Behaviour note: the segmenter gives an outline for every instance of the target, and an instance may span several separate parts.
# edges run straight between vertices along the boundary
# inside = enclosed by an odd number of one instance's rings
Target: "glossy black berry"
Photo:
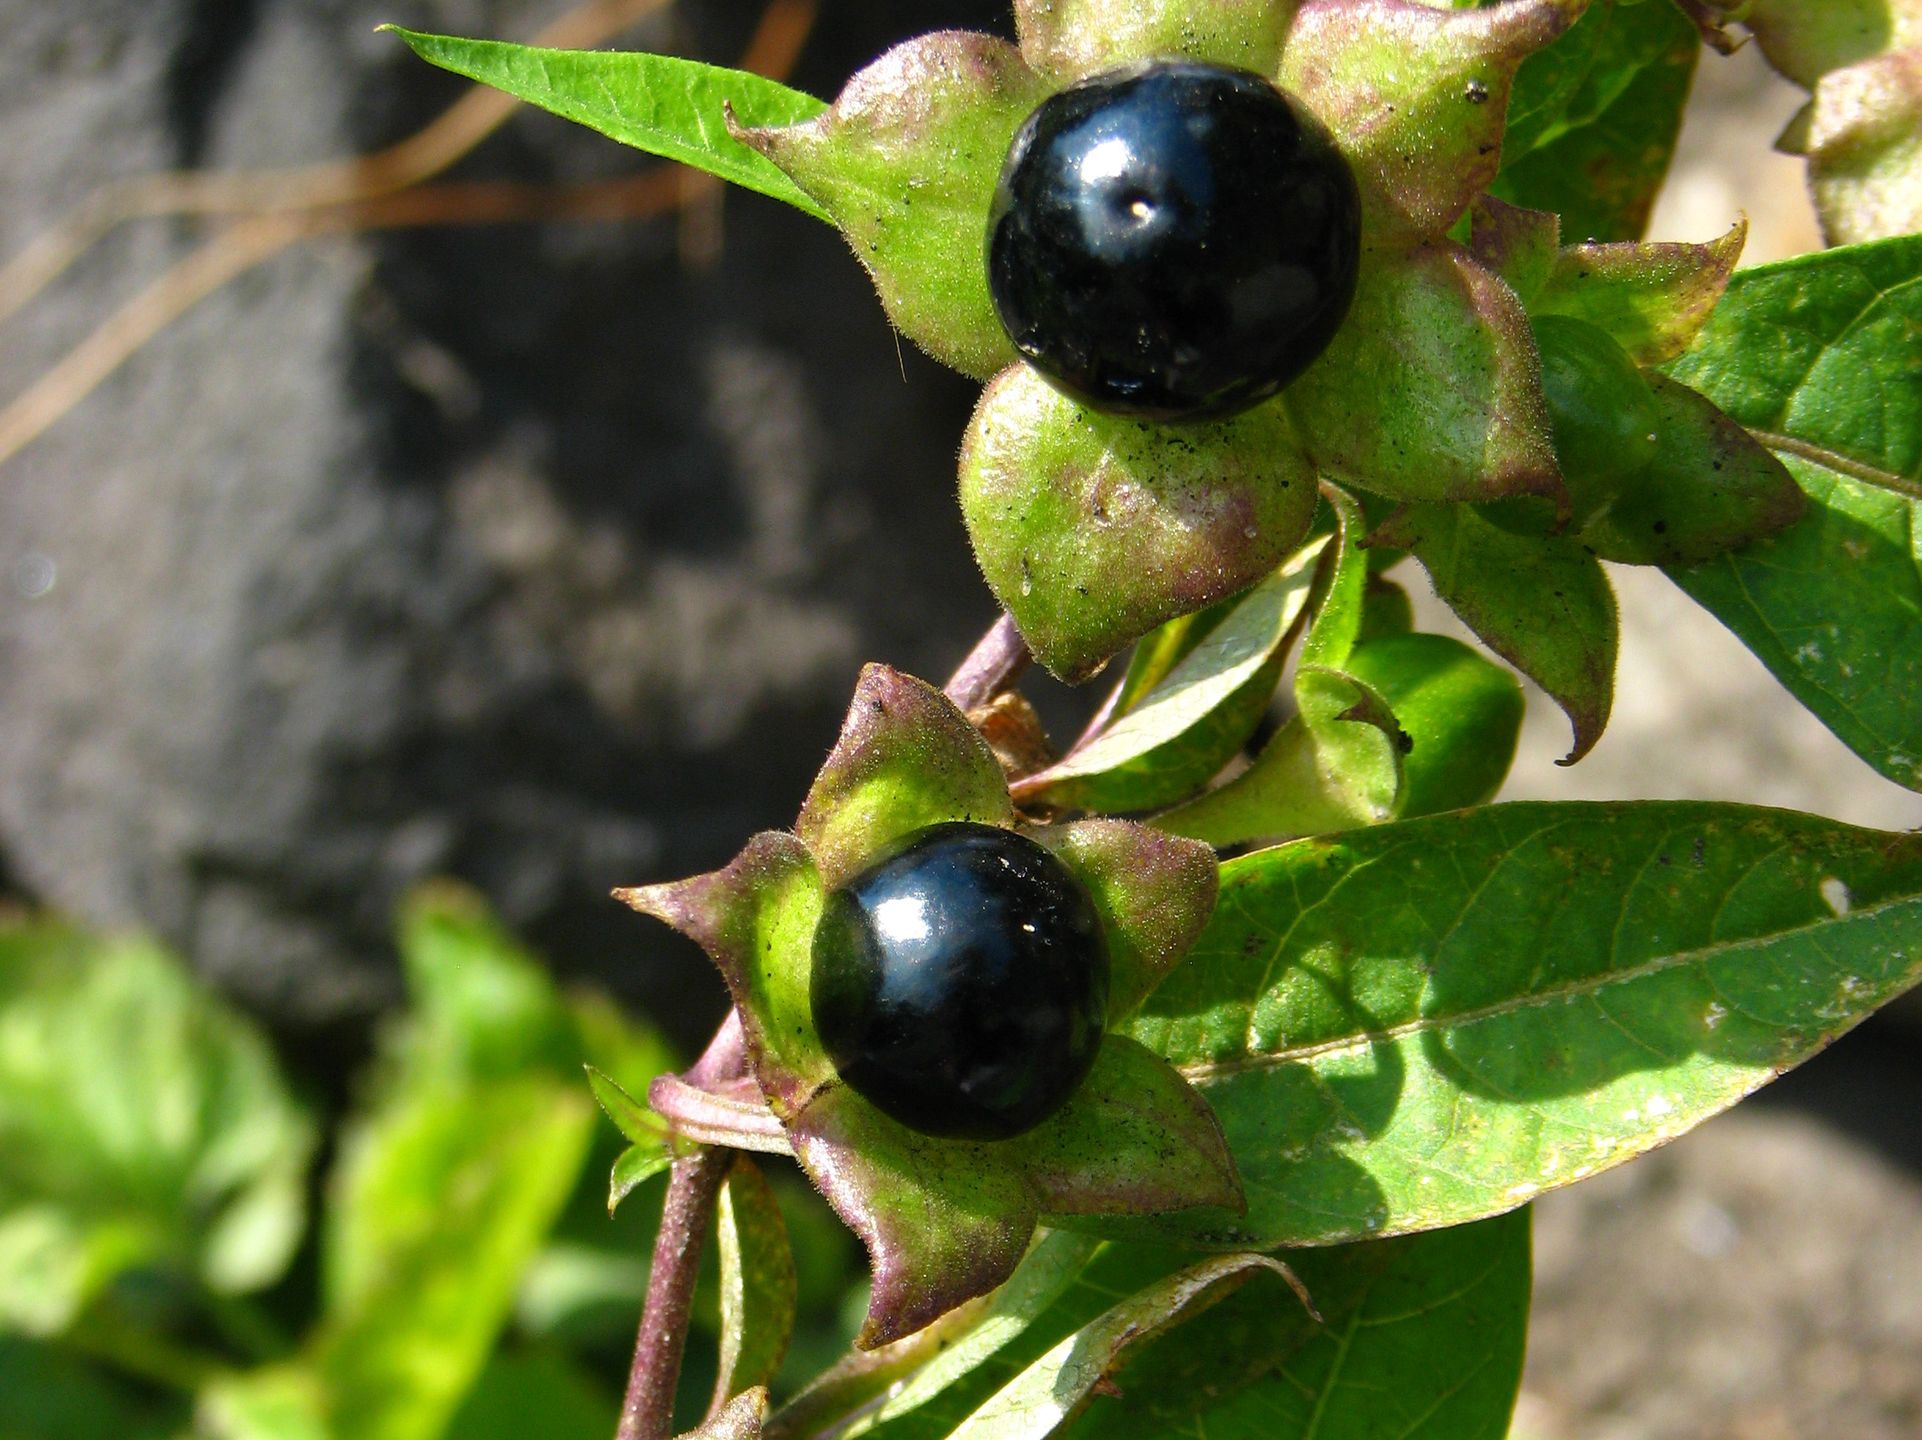
[[[1095,76],[1049,98],[1024,122],[1003,165],[986,240],[990,290],[999,318],[1023,356],[1061,388],[1095,408],[1159,420],[1232,414],[1278,392],[1319,356],[1339,327],[1353,296],[1360,246],[1360,201],[1352,173],[1324,128],[1299,104],[1255,74],[1196,62],[1160,61]]]
[[[1057,1111],[1087,1074],[1102,1036],[1110,965],[1095,909],[1084,887],[1053,853],[1021,835],[996,827],[956,822],[921,831],[829,895],[813,946],[810,998],[815,1026],[840,1076],[891,1117],[922,1133],[951,1138],[1002,1139],[1021,1134]]]

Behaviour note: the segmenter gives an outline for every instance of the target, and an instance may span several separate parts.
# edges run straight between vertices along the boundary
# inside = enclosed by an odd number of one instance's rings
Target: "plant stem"
[[[973,710],[989,702],[1008,688],[1032,662],[1032,654],[1009,614],[1003,613],[963,661],[945,687],[946,697],[963,711]]]
[[[731,1151],[705,1147],[674,1162],[652,1258],[646,1300],[616,1440],[666,1440],[671,1433],[675,1397],[688,1330],[695,1283],[718,1192],[733,1157]]]

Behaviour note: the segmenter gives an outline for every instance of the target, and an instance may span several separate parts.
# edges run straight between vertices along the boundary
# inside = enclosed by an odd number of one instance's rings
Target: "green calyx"
[[[1072,1225],[1076,1217],[1155,1214],[1195,1206],[1239,1206],[1239,1181],[1212,1114],[1178,1073],[1119,1029],[1199,936],[1213,908],[1217,865],[1209,848],[1119,820],[1091,820],[1027,831],[1065,865],[1092,897],[1111,965],[1107,1030],[1090,1073],[1062,1109],[1012,1140],[964,1141],[921,1135],[886,1115],[839,1079],[816,1031],[808,996],[815,935],[828,893],[899,841],[934,824],[957,820],[1013,828],[1017,820],[999,764],[965,716],[930,686],[882,666],[869,666],[860,680],[843,733],[806,799],[794,831],[760,834],[723,870],[681,882],[620,892],[622,900],[697,939],[721,968],[741,1019],[755,1090],[779,1119],[789,1148],[870,1252],[876,1276],[863,1345],[892,1341],[1007,1279],[1041,1219]],[[698,1069],[676,1085],[699,1084]]]

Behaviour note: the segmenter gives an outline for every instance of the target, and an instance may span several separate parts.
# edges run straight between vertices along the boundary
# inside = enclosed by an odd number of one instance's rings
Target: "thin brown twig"
[[[95,193],[65,221],[48,231],[0,269],[0,321],[19,310],[111,230],[132,219],[187,214],[218,216],[287,209],[314,209],[375,198],[434,178],[473,150],[519,108],[520,101],[490,87],[475,86],[421,130],[386,148],[363,155],[282,169],[223,172],[175,172],[147,175],[116,182]],[[560,48],[587,48],[602,42],[672,0],[587,0],[539,31],[530,44]]]
[[[0,412],[0,466],[33,442],[165,328],[238,275],[300,241],[324,235],[384,228],[564,219],[640,219],[704,200],[707,191],[690,185],[684,167],[664,166],[629,177],[562,187],[479,181],[424,187],[417,180],[453,163],[521,103],[499,92],[477,89],[416,136],[366,159],[377,179],[351,199],[273,209],[230,222],[123,306]],[[778,78],[789,73],[817,16],[817,0],[771,0],[743,57],[742,67]],[[542,31],[538,43],[583,45],[667,0],[597,0]],[[155,180],[278,184],[274,174],[246,176],[165,176]],[[279,176],[342,174],[362,163],[346,161]],[[478,96],[500,105],[500,115],[461,107]],[[411,171],[418,177],[395,190],[387,181]],[[0,276],[0,319],[5,313],[5,283],[13,267]],[[701,243],[718,246],[719,228],[709,227]]]
[[[965,712],[986,704],[1012,685],[1032,662],[1032,656],[1012,617],[1004,612],[962,662],[943,689],[948,699]]]

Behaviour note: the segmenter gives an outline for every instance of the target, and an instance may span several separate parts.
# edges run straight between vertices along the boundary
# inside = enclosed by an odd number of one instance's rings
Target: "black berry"
[[[990,290],[999,318],[1021,353],[1060,388],[1099,409],[1156,419],[1200,418],[1234,413],[1278,392],[1318,357],[1338,329],[1353,296],[1360,246],[1360,200],[1352,173],[1324,128],[1299,104],[1253,73],[1189,61],[1160,61],[1095,76],[1049,98],[1024,122],[1003,165],[986,240]]]
[[[883,1111],[920,1133],[952,1138],[1003,1139],[1023,1133],[1059,1109],[1087,1074],[1102,1036],[1108,990],[1109,960],[1092,900],[1075,876],[1045,847],[1004,828],[957,822],[922,830],[830,895],[813,944],[810,999],[816,1027],[841,1078]]]

